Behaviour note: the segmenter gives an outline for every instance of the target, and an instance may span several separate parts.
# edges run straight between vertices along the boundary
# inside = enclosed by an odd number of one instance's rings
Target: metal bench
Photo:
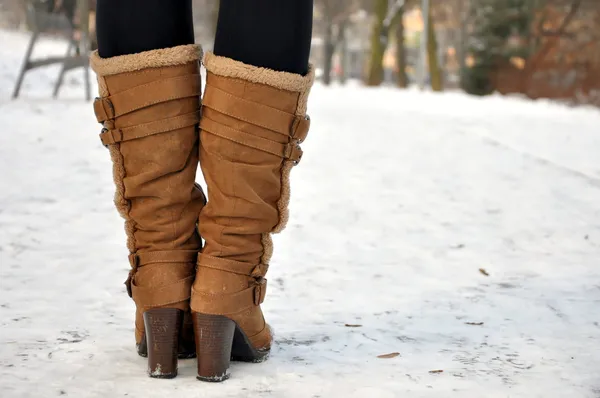
[[[66,72],[73,69],[84,67],[85,95],[86,100],[91,100],[89,68],[89,35],[88,28],[89,0],[78,0],[78,5],[81,24],[78,30],[64,13],[54,13],[45,8],[43,2],[35,1],[28,1],[27,8],[27,21],[33,32],[19,73],[12,97],[13,99],[18,97],[26,73],[33,69],[57,63],[62,64],[60,72],[53,89],[53,97],[56,98],[63,83]],[[69,41],[67,52],[64,56],[56,56],[37,59],[31,59],[34,46],[41,35],[48,33],[58,33]],[[75,30],[80,32],[80,41],[75,38]]]

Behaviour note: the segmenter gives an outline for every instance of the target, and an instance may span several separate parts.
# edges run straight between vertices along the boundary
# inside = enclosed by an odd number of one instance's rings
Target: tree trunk
[[[339,80],[341,84],[345,84],[347,80],[348,74],[348,44],[346,34],[346,29],[347,23],[343,22],[339,24],[338,38],[338,42],[340,46],[340,58],[341,72],[339,76]]]
[[[459,31],[458,37],[457,50],[456,54],[458,62],[459,70],[459,78],[461,82],[463,79],[463,72],[466,67],[466,51],[467,29],[468,11],[471,7],[467,4],[464,3],[468,0],[458,0]]]
[[[324,85],[330,85],[331,81],[331,76],[333,60],[333,56],[335,51],[335,45],[333,42],[333,27],[332,23],[328,21],[325,31],[324,38],[323,49],[324,53],[323,62],[323,73],[322,80]]]
[[[383,22],[386,16],[388,7],[388,0],[375,0],[375,18],[372,31],[371,40],[371,52],[367,80],[366,84],[369,86],[377,86],[381,84],[383,80],[383,65],[382,65],[385,48],[384,49],[383,30]]]
[[[404,35],[405,30],[403,17],[404,13],[404,7],[402,7],[397,18],[395,31],[396,35],[396,54],[397,74],[396,78],[397,82],[397,86],[401,88],[408,88],[408,79],[406,73],[406,55]]]
[[[433,91],[443,91],[443,86],[442,75],[440,67],[439,62],[437,51],[437,41],[435,29],[430,11],[427,16],[428,20],[428,37],[427,48],[429,68],[430,75],[431,81],[431,87]]]

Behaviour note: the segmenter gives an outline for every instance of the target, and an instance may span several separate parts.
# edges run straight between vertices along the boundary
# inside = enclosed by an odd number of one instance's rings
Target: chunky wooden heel
[[[170,308],[157,308],[146,311],[143,316],[145,326],[148,356],[148,372],[150,377],[155,378],[173,378],[177,376],[177,363],[179,344],[180,331],[182,327],[184,313],[182,310]]]
[[[197,359],[198,365],[198,372],[197,379],[209,382],[220,382],[229,378],[229,370],[233,340],[236,327],[235,322],[224,316],[193,313],[194,332],[196,340]]]
[[[196,356],[195,342],[191,314],[189,311],[184,314],[184,319],[179,338],[178,359],[188,359],[197,357]],[[146,358],[148,357],[148,349],[146,336],[144,331],[140,344],[135,345],[139,356]]]

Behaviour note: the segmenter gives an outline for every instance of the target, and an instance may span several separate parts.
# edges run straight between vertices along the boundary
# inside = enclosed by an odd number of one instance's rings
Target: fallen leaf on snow
[[[378,354],[377,358],[384,359],[388,359],[396,357],[400,355],[400,353],[396,352],[387,354],[379,355]]]
[[[355,328],[362,327],[362,325],[360,324],[345,324],[345,327]]]
[[[484,322],[465,322],[466,325],[480,326],[484,324]]]
[[[481,268],[480,267],[479,272],[485,276],[489,276],[489,274],[484,268]]]
[[[443,370],[430,370],[429,373],[431,374],[435,374],[442,373],[445,371]]]

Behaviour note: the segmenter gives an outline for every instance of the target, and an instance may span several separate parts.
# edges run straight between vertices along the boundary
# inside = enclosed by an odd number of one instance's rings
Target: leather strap
[[[107,120],[113,119],[115,116],[115,111],[111,102],[107,97],[98,97],[94,99],[93,106],[96,117],[98,122],[102,123]]]
[[[168,118],[121,129],[103,130],[100,136],[102,143],[106,146],[120,142],[133,140],[153,135],[176,130],[182,128],[192,126],[198,123],[200,119],[200,111],[193,112]]]
[[[256,283],[248,288],[236,293],[224,295],[217,295],[207,294],[197,291],[192,288],[192,295],[190,304],[194,311],[210,314],[223,315],[235,314],[248,309],[254,306],[258,306],[263,303],[266,295],[267,284],[267,280],[263,278],[259,278]]]
[[[260,264],[256,265],[212,256],[201,253],[200,252],[197,263],[198,267],[202,267],[214,269],[226,272],[258,278],[265,276],[269,267],[268,264]]]
[[[211,109],[230,116],[279,133],[288,137],[295,119],[295,115],[255,102],[244,99],[233,95],[214,86],[208,85],[203,98],[203,105]]]
[[[98,122],[102,123],[107,120],[113,119],[123,115],[152,105],[177,99],[198,96],[201,94],[201,83],[199,74],[189,74],[187,75],[179,76],[158,80],[117,93],[107,97],[96,98],[94,102],[94,109]]]
[[[169,251],[160,251],[136,253],[131,253],[128,257],[131,268],[126,281],[124,282],[129,296],[133,298],[134,294],[133,291],[140,288],[135,287],[135,274],[138,268],[145,265],[156,263],[193,263],[196,261],[198,253],[196,250],[173,250]]]
[[[257,149],[298,163],[301,158],[303,153],[298,143],[294,141],[284,144],[273,141],[238,130],[232,128],[214,121],[204,116],[200,123],[200,129],[204,131],[243,145]]]
[[[252,271],[250,276],[254,277],[255,278],[264,278],[267,273],[269,268],[269,264],[263,264],[261,263],[256,266]]]
[[[291,134],[292,138],[293,138],[301,143],[306,139],[308,132],[310,128],[310,118],[308,114],[303,116],[297,115],[294,120],[292,125]]]
[[[132,283],[131,287],[133,299],[138,306],[149,307],[157,307],[177,303],[189,299],[191,294],[191,289],[195,278],[194,274],[169,285],[158,287],[149,287],[145,288],[139,287]]]

